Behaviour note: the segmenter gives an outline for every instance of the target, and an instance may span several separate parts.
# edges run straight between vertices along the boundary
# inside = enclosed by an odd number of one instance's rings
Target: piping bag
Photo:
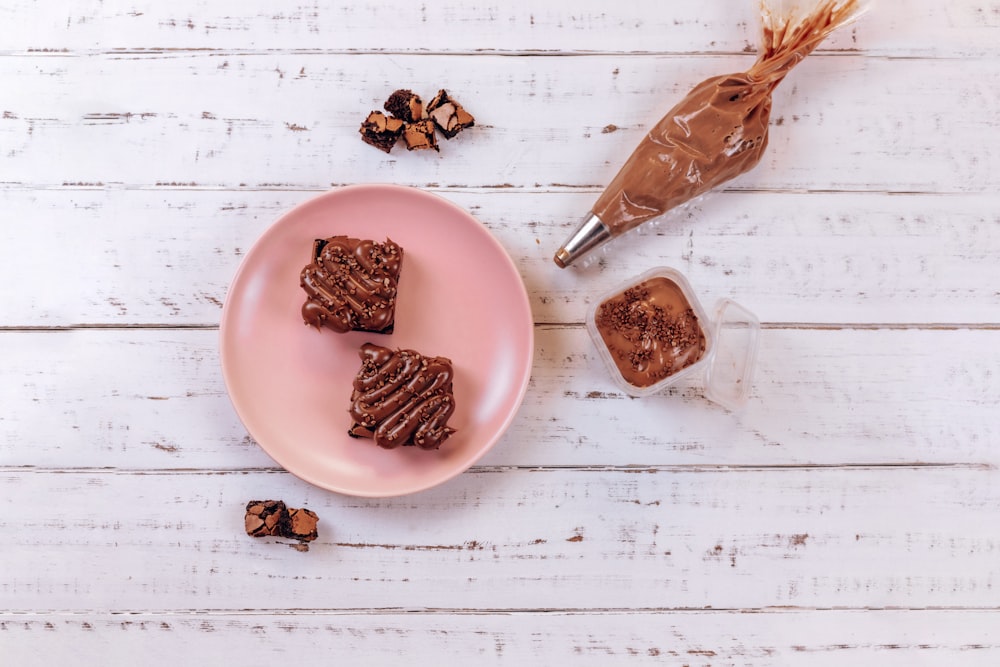
[[[555,254],[554,262],[563,269],[604,243],[752,169],[761,159],[767,145],[772,91],[792,69],[837,28],[857,17],[862,11],[861,0],[820,0],[804,15],[792,10],[773,10],[767,0],[762,0],[763,40],[757,60],[747,72],[720,75],[699,83],[651,129],[570,237]]]

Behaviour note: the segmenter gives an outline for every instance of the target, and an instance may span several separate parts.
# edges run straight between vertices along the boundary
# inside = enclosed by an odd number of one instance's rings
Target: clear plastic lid
[[[722,299],[717,302],[713,327],[714,349],[706,363],[704,392],[707,398],[731,410],[736,410],[746,405],[750,395],[758,348],[760,325],[755,315],[730,299]]]
[[[625,282],[601,296],[591,307],[587,319],[587,328],[599,353],[617,385],[628,394],[639,397],[653,394],[700,370],[704,375],[704,392],[707,398],[731,410],[737,410],[745,405],[750,395],[757,352],[760,327],[759,322],[753,314],[732,300],[722,299],[716,305],[714,319],[710,320],[683,274],[669,267],[657,267]],[[680,289],[701,324],[705,342],[704,354],[698,361],[648,386],[636,386],[628,381],[615,361],[597,326],[597,313],[602,303],[624,293],[628,289],[658,277],[667,278]]]

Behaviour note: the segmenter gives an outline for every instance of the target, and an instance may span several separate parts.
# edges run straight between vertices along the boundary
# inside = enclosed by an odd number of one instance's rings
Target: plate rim
[[[418,187],[388,183],[355,183],[341,186],[317,194],[297,203],[272,221],[254,241],[242,259],[228,284],[219,322],[218,340],[220,364],[227,396],[241,424],[260,449],[284,470],[313,486],[351,497],[378,498],[399,497],[419,493],[441,485],[465,473],[496,446],[520,411],[530,383],[535,355],[535,332],[534,319],[526,284],[508,251],[482,222],[462,207],[442,195]],[[511,408],[494,434],[467,463],[427,481],[389,492],[383,491],[367,491],[333,483],[302,470],[292,470],[262,442],[252,432],[232,390],[233,382],[227,352],[226,331],[231,314],[233,288],[243,277],[252,258],[268,236],[296,217],[300,210],[326,199],[335,199],[362,190],[394,191],[405,196],[430,199],[455,211],[459,216],[479,226],[507,266],[518,279],[520,300],[528,317],[527,342],[528,353],[525,357],[523,367],[519,369],[520,382]]]

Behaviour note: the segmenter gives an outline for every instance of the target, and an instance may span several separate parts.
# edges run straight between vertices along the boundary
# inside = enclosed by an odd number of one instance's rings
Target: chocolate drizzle
[[[455,409],[452,362],[445,357],[428,357],[411,350],[393,350],[366,342],[360,349],[361,367],[354,381],[350,414],[355,423],[348,432],[354,437],[372,437],[381,448],[393,448],[403,445],[415,445],[423,449],[436,449],[455,431],[446,424]]]
[[[318,239],[313,243],[312,262],[301,271],[300,283],[308,298],[302,306],[302,317],[306,324],[319,328],[325,326],[339,333],[355,330],[379,333],[392,333],[398,281],[403,253],[402,249],[388,238],[385,243],[339,236],[324,239]]]

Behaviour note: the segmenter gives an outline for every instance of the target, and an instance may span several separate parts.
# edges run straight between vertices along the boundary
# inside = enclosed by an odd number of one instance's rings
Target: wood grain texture
[[[763,332],[753,397],[744,412],[732,414],[704,399],[697,379],[652,397],[633,400],[617,390],[581,327],[537,327],[535,361],[527,397],[515,421],[500,443],[480,463],[485,466],[707,465],[1000,464],[996,407],[1000,400],[1000,330],[856,330],[770,329]],[[0,402],[8,408],[0,417],[0,465],[7,467],[230,470],[274,467],[239,422],[225,393],[214,330],[127,330],[0,333],[0,365],[20,381],[0,383]],[[331,387],[331,410],[348,409],[334,406],[337,388]]]
[[[263,0],[195,0],[166,4],[148,0],[62,1],[60,11],[37,12],[28,0],[10,0],[2,11],[13,19],[0,23],[0,42],[10,51],[42,51],[46,49],[81,51],[185,49],[244,50],[298,49],[327,51],[506,52],[538,51],[556,54],[579,52],[674,53],[741,52],[756,49],[759,36],[757,2],[750,0],[730,2],[674,3],[665,12],[641,0],[626,0],[611,6],[601,0],[576,0],[571,7],[523,0],[484,5],[450,0],[428,3],[399,0],[296,4],[281,8]],[[976,0],[944,3],[923,2],[912,11],[900,12],[889,2],[868,3],[874,7],[858,24],[831,37],[823,47],[834,51],[860,51],[872,55],[962,57],[996,54],[1000,40],[1000,5],[994,0]]]
[[[753,62],[758,32],[755,0],[691,3],[609,2],[265,2],[261,0],[68,0],[54,4],[10,0],[0,7],[0,521],[0,664],[22,665],[209,662],[252,665],[299,661],[435,665],[446,655],[463,664],[882,665],[996,665],[1000,526],[1000,292],[998,284],[1000,156],[994,141],[1000,122],[1000,4],[995,0],[878,2],[861,22],[834,35],[776,90],[769,151],[759,168],[644,232],[621,239],[581,270],[558,271],[550,257],[647,129],[697,81]],[[476,215],[509,251],[527,286],[535,321],[536,357],[528,397],[507,435],[476,468],[435,489],[399,499],[363,500],[326,493],[277,468],[235,417],[219,370],[217,324],[230,279],[256,238],[283,212],[321,191],[353,182],[395,182],[437,191]],[[733,415],[705,401],[695,381],[642,401],[615,391],[581,324],[587,308],[606,288],[651,266],[665,264],[685,272],[706,306],[729,295],[765,321],[755,394],[746,411]],[[431,155],[375,152],[356,136],[361,118],[400,85],[428,95],[445,86],[477,116],[478,125]],[[283,540],[247,538],[241,520],[247,500],[269,496],[319,512],[321,537],[306,554]]]
[[[550,258],[597,197],[597,191],[540,193],[433,189],[479,218],[509,251],[527,285],[536,323],[581,323],[592,299],[642,270],[666,263],[686,274],[707,307],[720,297],[734,298],[769,323],[878,324],[1000,324],[1000,292],[989,280],[1000,243],[1000,217],[993,194],[952,196],[821,193],[731,192],[710,195],[685,211],[616,241],[599,253],[600,263],[583,270],[559,271]],[[58,188],[54,190],[0,189],[0,205],[10,222],[0,227],[0,283],[14,285],[39,272],[45,262],[71,272],[75,279],[37,281],[31,290],[9,290],[4,296],[3,327],[59,327],[85,325],[217,326],[228,286],[241,260],[267,227],[295,205],[319,193],[310,191],[242,192]]]
[[[91,184],[107,187],[135,186],[325,188],[331,183],[381,181],[418,185],[533,188],[605,187],[648,129],[702,79],[750,67],[753,56],[548,57],[276,54],[207,55],[188,52],[102,56],[0,57],[0,77],[21,94],[1,111],[0,144],[7,159],[0,163],[0,182],[28,187]],[[983,140],[1000,121],[1000,69],[989,59],[971,59],[956,67],[951,60],[893,59],[817,55],[804,61],[774,93],[770,147],[759,166],[732,183],[732,188],[967,193],[993,192],[1000,183],[1000,158]],[[477,127],[446,143],[441,154],[396,152],[388,156],[361,142],[357,130],[365,116],[401,85],[428,95],[445,86],[477,117]],[[541,143],[558,149],[538,150]]]
[[[7,471],[0,473],[5,571],[0,590],[9,611],[128,611],[410,608],[479,610],[759,608],[786,606],[814,608],[995,607],[998,576],[1000,475],[990,468],[898,468],[730,470],[514,470],[465,474],[433,490],[400,499],[369,500],[348,498],[320,491],[285,473],[168,472],[153,474],[108,471],[58,472]],[[244,503],[259,497],[281,498],[291,506],[308,507],[320,516],[320,536],[304,554],[281,540],[250,538],[243,533]]]
[[[995,635],[983,630],[998,620],[996,610],[814,611],[786,610],[742,612],[704,610],[624,613],[616,612],[426,613],[388,610],[371,612],[315,613],[80,614],[47,616],[0,614],[0,642],[7,650],[7,657],[22,667],[46,667],[75,661],[81,655],[100,655],[106,664],[122,664],[141,654],[145,665],[169,665],[181,662],[269,666],[288,653],[300,660],[325,662],[363,660],[364,665],[394,667],[403,661],[413,664],[434,664],[445,652],[451,660],[486,665],[543,665],[566,664],[603,667],[609,664],[710,666],[714,665],[838,667],[846,663],[906,667],[918,664],[960,664],[964,667],[991,667],[999,647]]]

